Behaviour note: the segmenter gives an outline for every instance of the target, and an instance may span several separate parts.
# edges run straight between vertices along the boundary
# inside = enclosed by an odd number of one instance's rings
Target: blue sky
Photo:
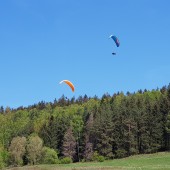
[[[114,93],[120,91],[126,92],[128,91],[132,92],[145,88],[149,90],[159,88],[170,83],[170,49],[169,45],[170,35],[170,1],[166,0],[108,0],[104,1],[94,0],[52,0],[48,1],[44,0],[2,0],[0,6],[0,79],[0,105],[12,107],[26,106],[43,101],[49,102],[60,98],[63,94],[69,98],[87,94],[90,98],[96,95],[100,97],[107,92],[112,95]],[[66,85],[60,85],[59,82],[65,78],[73,82],[75,86],[75,90],[74,94]],[[119,38],[120,46],[118,49],[112,40],[107,38],[112,34]],[[117,54],[114,56],[111,54],[114,50]]]

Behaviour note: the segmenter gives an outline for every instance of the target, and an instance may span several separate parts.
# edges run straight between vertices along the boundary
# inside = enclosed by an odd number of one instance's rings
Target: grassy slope
[[[88,163],[77,163],[62,165],[40,165],[32,167],[14,168],[9,170],[127,170],[170,170],[170,152],[160,152],[162,153],[149,154],[133,156],[127,158],[111,160],[102,162],[103,163],[96,163],[92,162]]]

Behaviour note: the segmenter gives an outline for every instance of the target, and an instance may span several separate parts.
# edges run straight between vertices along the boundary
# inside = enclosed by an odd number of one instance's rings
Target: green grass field
[[[61,165],[45,165],[27,166],[19,168],[12,168],[7,170],[170,170],[170,152],[159,152],[161,153],[149,154],[148,154],[133,156],[127,158],[111,160],[102,162],[100,163],[96,162],[82,163],[76,163]]]

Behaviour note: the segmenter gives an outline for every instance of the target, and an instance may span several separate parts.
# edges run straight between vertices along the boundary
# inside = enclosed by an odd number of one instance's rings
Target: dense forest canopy
[[[75,162],[82,161],[91,161],[101,157],[107,159],[120,158],[142,153],[152,153],[160,151],[165,151],[170,149],[170,86],[165,86],[160,89],[152,90],[140,90],[133,93],[127,92],[125,95],[122,91],[112,95],[106,93],[100,98],[97,97],[80,96],[76,99],[74,97],[71,99],[66,98],[64,95],[59,99],[52,102],[46,102],[42,101],[36,104],[26,107],[20,107],[12,110],[10,107],[3,108],[3,106],[0,107],[0,167],[12,165],[14,166],[30,164],[45,163],[55,163],[71,161]]]

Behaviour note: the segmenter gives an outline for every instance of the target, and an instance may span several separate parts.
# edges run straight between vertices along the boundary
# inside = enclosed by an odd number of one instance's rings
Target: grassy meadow
[[[18,167],[7,169],[10,170],[170,170],[170,152],[162,152],[158,153],[152,154],[147,154],[132,156],[127,158],[104,161],[105,162],[96,162],[80,163],[76,163],[60,165],[40,165],[32,166]]]

